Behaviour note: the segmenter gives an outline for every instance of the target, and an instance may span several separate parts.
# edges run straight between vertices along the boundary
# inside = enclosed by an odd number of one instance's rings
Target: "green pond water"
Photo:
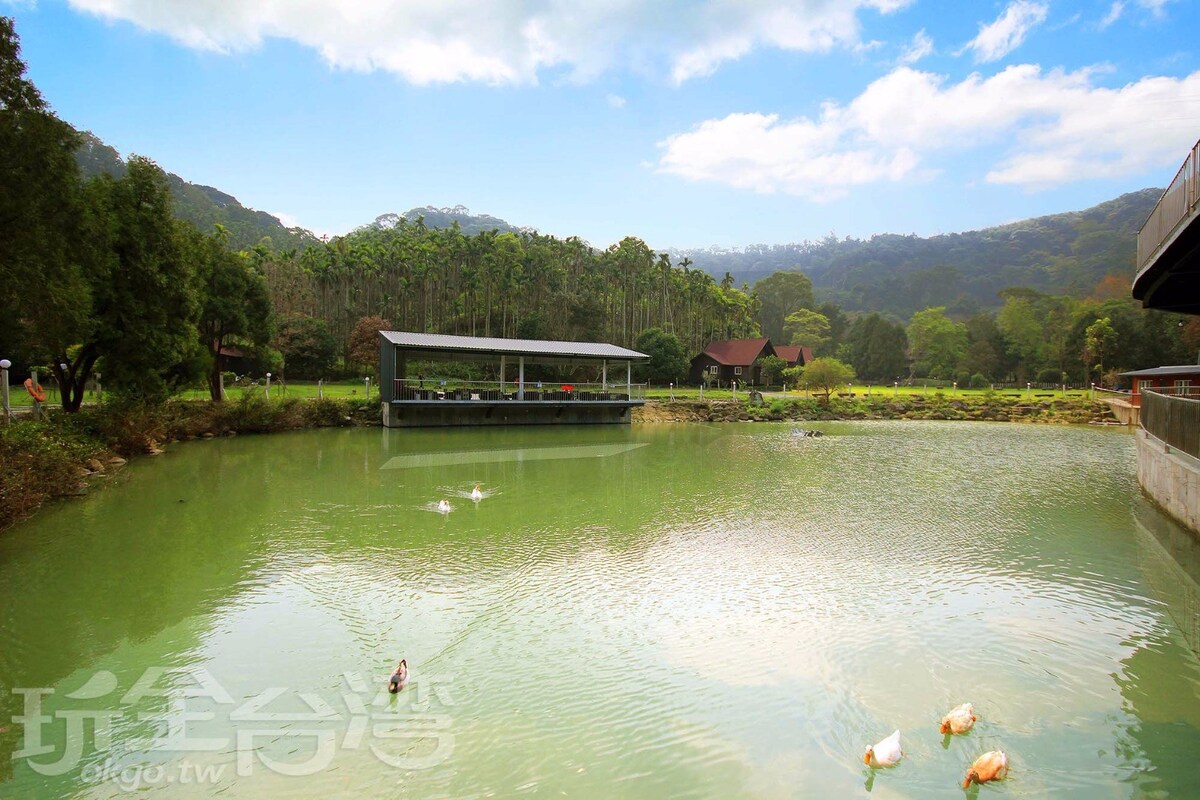
[[[1004,749],[1012,764],[1009,780],[968,791],[986,797],[1196,797],[1200,726],[1194,544],[1142,500],[1135,481],[1133,440],[1125,431],[976,423],[814,423],[826,436],[801,439],[787,424],[622,426],[492,430],[316,431],[182,444],[158,458],[137,460],[89,498],[57,504],[0,537],[0,790],[2,798],[203,797],[960,797],[964,770],[982,751]],[[861,762],[864,748],[899,727],[906,759],[894,769],[871,770]],[[981,719],[967,736],[942,737],[939,717],[968,700]],[[389,696],[384,683],[401,656],[412,670],[404,691]]]

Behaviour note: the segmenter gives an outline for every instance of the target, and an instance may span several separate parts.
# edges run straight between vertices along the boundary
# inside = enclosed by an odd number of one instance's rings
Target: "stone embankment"
[[[633,413],[634,423],[689,422],[883,420],[967,420],[1064,424],[1119,424],[1106,403],[1082,398],[1055,398],[1032,401],[1012,396],[973,396],[954,398],[936,395],[926,396],[909,396],[896,398],[878,397],[846,398],[833,397],[829,402],[807,398],[769,400],[758,406],[739,401],[700,401],[650,402]]]

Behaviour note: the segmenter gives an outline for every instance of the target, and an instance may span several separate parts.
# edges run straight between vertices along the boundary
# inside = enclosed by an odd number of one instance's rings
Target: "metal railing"
[[[394,379],[393,401],[457,401],[480,402],[518,401],[529,402],[547,401],[556,402],[622,402],[644,400],[646,384],[547,382],[525,382],[523,390],[516,382],[444,380],[434,379]]]
[[[1143,391],[1140,422],[1142,428],[1171,447],[1196,458],[1200,458],[1200,397],[1195,394],[1171,394],[1158,389]],[[1189,387],[1194,391],[1196,387]]]
[[[1193,147],[1177,174],[1154,208],[1139,232],[1137,242],[1137,273],[1141,272],[1157,254],[1161,248],[1181,225],[1195,215],[1200,197],[1200,141]]]

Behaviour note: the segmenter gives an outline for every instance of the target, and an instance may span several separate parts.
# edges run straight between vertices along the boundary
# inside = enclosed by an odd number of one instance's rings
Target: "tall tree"
[[[804,273],[796,271],[779,271],[754,283],[752,292],[760,304],[757,318],[763,334],[775,342],[781,343],[785,341],[785,323],[786,317],[801,308],[812,309],[815,303],[812,282]]]
[[[198,326],[201,344],[209,354],[208,383],[212,400],[221,402],[221,349],[235,340],[243,346],[259,348],[269,345],[273,326],[271,302],[265,280],[262,275],[255,271],[245,256],[226,249],[224,232],[218,226],[218,231],[208,236],[202,236],[193,229],[186,234],[188,253],[198,271],[198,286],[203,299]]]
[[[380,348],[380,331],[388,330],[392,327],[385,318],[378,316],[369,316],[358,319],[351,334],[349,349],[350,361],[354,364],[369,369],[372,375],[378,380],[378,371]]]
[[[79,267],[81,214],[78,169],[73,154],[80,140],[73,129],[51,113],[34,84],[27,79],[12,18],[0,17],[0,226],[0,340],[11,345],[19,341],[40,359],[63,350],[80,339],[88,325],[87,312],[90,301],[87,283]]]
[[[886,320],[876,312],[857,319],[852,323],[846,336],[846,348],[849,362],[858,375],[866,379],[881,380],[897,379],[908,371],[907,351],[908,343],[904,328],[899,324]]]
[[[132,399],[152,402],[164,399],[178,385],[192,381],[203,368],[203,352],[197,327],[202,298],[194,264],[185,256],[180,229],[171,212],[171,203],[166,176],[152,161],[135,155],[128,162],[126,175],[118,181],[104,174],[94,179],[88,189],[97,223],[96,250],[98,255],[88,273],[93,301],[91,333],[65,371],[54,365],[61,384],[73,383],[82,397],[82,385],[96,359],[104,357],[105,385]]]
[[[1104,317],[1094,322],[1086,328],[1085,348],[1082,357],[1085,365],[1090,371],[1094,370],[1102,380],[1104,376],[1104,360],[1113,351],[1118,339],[1117,334],[1109,317]]]
[[[661,383],[681,381],[686,375],[689,368],[689,362],[685,349],[677,336],[672,333],[667,333],[657,326],[643,331],[639,335],[634,346],[636,350],[650,356],[649,362],[643,367],[638,367],[644,379]]]
[[[910,321],[907,331],[914,374],[924,375],[934,378],[947,378],[953,375],[957,365],[966,351],[967,337],[965,326],[946,317],[944,307],[938,306],[915,313]]]
[[[295,316],[281,320],[275,343],[284,360],[284,373],[291,378],[316,379],[327,377],[337,356],[337,341],[323,320],[311,317]]]
[[[784,333],[790,345],[798,345],[810,348],[814,353],[822,352],[831,340],[830,322],[824,315],[806,308],[801,308],[789,314],[785,319]]]

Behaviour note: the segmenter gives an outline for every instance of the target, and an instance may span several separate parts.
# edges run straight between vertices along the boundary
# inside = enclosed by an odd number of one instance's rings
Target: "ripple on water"
[[[1137,796],[1138,791],[1183,795],[1192,782],[1190,754],[1200,743],[1200,670],[1147,579],[1177,581],[1130,522],[1137,495],[1129,440],[1106,432],[997,425],[813,423],[826,437],[792,438],[789,426],[450,433],[340,433],[276,438],[268,451],[242,441],[182,450],[163,470],[237,514],[191,521],[142,556],[134,586],[108,552],[129,521],[163,520],[167,512],[132,481],[89,510],[89,536],[110,537],[108,548],[93,546],[68,524],[23,551],[0,539],[1,677],[50,686],[85,667],[121,665],[128,673],[158,659],[203,665],[241,697],[278,685],[338,695],[349,671],[376,691],[400,656],[409,659],[414,684],[393,703],[426,701],[449,720],[455,751],[447,763],[401,776],[413,796],[807,796],[962,797],[958,784],[973,757],[990,748],[1006,749],[1014,765],[1005,796]],[[338,773],[284,784],[259,774],[228,787],[229,796],[380,795],[394,790],[398,776],[364,750],[339,754]],[[395,455],[465,449],[517,453],[565,438],[585,447],[638,438],[639,449],[606,448],[604,457],[462,464],[441,457],[422,469],[377,469]],[[74,606],[39,585],[60,573],[119,612],[84,627]],[[869,771],[861,762],[864,746],[900,728],[906,760],[894,770]],[[972,701],[981,719],[971,734],[946,740],[936,730],[941,715],[960,702]],[[52,621],[87,645],[56,666],[53,646],[38,632]],[[428,512],[443,496],[456,507],[448,516]],[[484,502],[468,501],[476,482],[487,491]]]

